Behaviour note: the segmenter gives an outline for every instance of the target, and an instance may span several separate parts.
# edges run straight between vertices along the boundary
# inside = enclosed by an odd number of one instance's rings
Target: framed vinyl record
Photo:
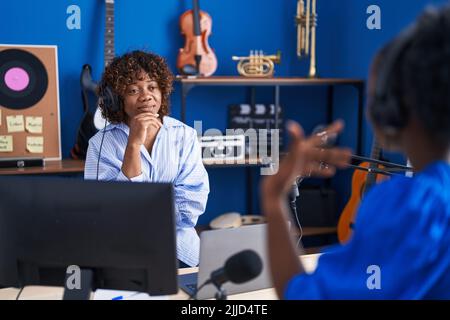
[[[0,44],[0,158],[42,158],[48,160],[61,160],[61,155],[58,65],[57,46],[5,45]]]

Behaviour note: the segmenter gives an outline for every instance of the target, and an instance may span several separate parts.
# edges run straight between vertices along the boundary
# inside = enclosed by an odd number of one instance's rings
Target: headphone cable
[[[100,146],[99,151],[97,164],[96,181],[100,180],[99,179],[99,166],[101,154],[103,144],[106,130],[105,130],[107,125],[107,121],[105,118],[105,123],[104,125],[102,137]]]
[[[205,282],[193,291],[189,296],[188,300],[197,300],[197,295],[200,290],[206,285],[210,283],[207,281],[205,281]]]

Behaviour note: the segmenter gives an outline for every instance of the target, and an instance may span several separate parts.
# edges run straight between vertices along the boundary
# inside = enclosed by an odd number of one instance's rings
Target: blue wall
[[[94,79],[99,79],[102,71],[103,56],[104,4],[102,0],[22,0],[12,1],[0,0],[0,43],[13,44],[48,44],[57,45],[59,49],[59,63],[62,145],[63,157],[68,157],[75,140],[76,132],[82,113],[80,97],[79,74],[83,64],[88,63],[93,66]],[[416,17],[425,5],[447,1],[406,0],[318,0],[318,72],[321,77],[353,77],[365,79],[370,62],[376,50]],[[237,75],[235,62],[231,61],[231,55],[246,55],[252,49],[260,49],[270,54],[282,50],[282,63],[276,67],[276,76],[304,76],[307,72],[307,61],[298,61],[295,54],[296,42],[296,30],[294,22],[297,0],[201,0],[201,8],[211,14],[213,21],[213,32],[209,40],[210,46],[215,49],[220,64],[215,75]],[[120,54],[132,49],[148,49],[166,57],[174,71],[178,48],[183,46],[184,40],[180,34],[178,23],[179,16],[190,7],[192,1],[168,0],[116,0],[116,53]],[[203,129],[212,127],[225,129],[228,104],[245,102],[247,97],[245,88],[195,88],[189,96],[187,122],[192,126],[194,120],[203,120]],[[245,169],[210,169],[211,194],[206,215],[200,219],[200,223],[205,223],[218,214],[228,211],[245,212]],[[286,117],[296,119],[309,131],[317,124],[325,121],[325,92],[323,88],[283,88],[281,101]],[[347,129],[340,142],[355,148],[356,92],[351,88],[343,88],[336,91],[336,116],[346,119]],[[366,29],[367,7],[373,4],[380,6],[382,18],[382,30],[370,30]],[[66,8],[74,3],[81,8],[81,30],[68,30],[66,26]],[[343,200],[349,193],[350,172],[343,172],[334,182]],[[172,99],[172,115],[178,118],[180,114],[180,91],[178,85]],[[257,91],[257,102],[268,103],[272,101],[272,92],[262,89]],[[370,130],[365,129],[365,154],[370,153],[371,137]],[[256,195],[253,202],[257,212],[258,201]],[[256,193],[258,178],[253,185]],[[253,173],[257,177],[259,171],[254,168]]]

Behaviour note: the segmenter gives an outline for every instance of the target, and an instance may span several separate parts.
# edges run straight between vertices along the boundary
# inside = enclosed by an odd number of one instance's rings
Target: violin
[[[214,52],[210,47],[208,43],[208,37],[210,36],[212,28],[212,20],[209,14],[200,10],[199,4],[199,0],[193,0],[193,9],[183,13],[180,18],[180,27],[182,35],[185,37],[185,43],[184,47],[180,49],[177,59],[177,67],[180,73],[184,75],[193,75],[210,76],[217,70],[217,59]]]

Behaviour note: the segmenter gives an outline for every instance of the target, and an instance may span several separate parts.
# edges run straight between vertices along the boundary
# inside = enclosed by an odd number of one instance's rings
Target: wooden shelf
[[[44,162],[44,166],[40,167],[11,168],[0,168],[0,175],[26,175],[49,174],[76,174],[84,172],[84,161],[81,160],[65,159],[64,160],[46,161]]]
[[[177,76],[176,80],[186,85],[219,86],[245,85],[254,86],[291,86],[314,85],[335,85],[344,84],[363,85],[365,81],[360,79],[330,78],[311,78],[289,77],[280,77],[258,78],[235,76],[223,76],[201,77],[193,77]]]
[[[81,160],[65,159],[66,160],[45,161],[44,166],[40,167],[11,168],[0,168],[0,175],[27,175],[50,174],[69,174],[84,173],[84,166],[85,162]],[[253,158],[247,159],[243,162],[240,160],[231,160],[226,161],[214,160],[203,160],[205,167],[213,168],[240,167],[263,166],[268,164],[258,158]]]
[[[321,247],[313,247],[303,248],[304,254],[316,254],[324,252],[322,251],[328,246],[325,246]]]
[[[337,233],[337,227],[303,227],[302,229],[303,233],[303,237],[306,236],[313,236],[328,235],[332,235]],[[299,231],[297,230],[294,232],[298,235],[299,235]]]
[[[181,88],[181,121],[186,123],[187,105],[188,96],[190,91],[195,88],[210,87],[214,86],[219,87],[247,87],[249,94],[246,103],[252,106],[256,106],[256,92],[257,88],[263,88],[265,92],[269,90],[273,89],[273,103],[276,111],[281,106],[280,101],[281,92],[282,88],[289,86],[312,87],[323,87],[326,92],[326,122],[331,122],[335,117],[334,112],[335,88],[343,86],[352,87],[357,95],[357,102],[356,107],[357,111],[356,144],[356,154],[362,154],[362,131],[363,125],[365,81],[363,79],[349,78],[318,78],[284,77],[253,78],[234,75],[236,76],[229,76],[196,77],[188,76],[177,76],[176,80],[179,84]],[[247,195],[247,207],[246,212],[250,213],[254,212],[252,205],[253,201],[252,170],[247,170],[246,181],[248,190]],[[236,164],[217,164],[205,161],[206,167],[236,167]],[[279,112],[273,112],[274,127],[278,130],[279,120]],[[249,167],[249,163],[239,165]]]
[[[303,232],[303,237],[308,236],[332,235],[337,233],[337,227],[304,227],[302,228]],[[207,230],[211,230],[211,228],[207,225],[197,225],[195,228],[199,234],[203,231]],[[298,235],[299,234],[298,229],[295,229],[294,234]]]

